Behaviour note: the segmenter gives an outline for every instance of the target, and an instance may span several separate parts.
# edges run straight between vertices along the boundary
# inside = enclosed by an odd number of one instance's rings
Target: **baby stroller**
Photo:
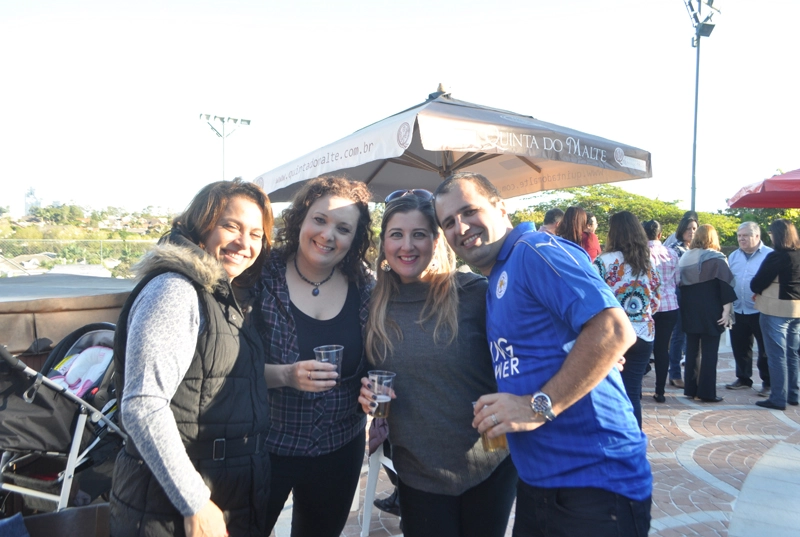
[[[108,323],[95,323],[84,326],[65,337],[50,353],[40,372],[34,371],[0,345],[0,451],[0,491],[18,493],[28,509],[40,511],[59,511],[65,509],[77,490],[73,483],[77,473],[95,468],[102,463],[112,468],[117,453],[126,438],[116,423],[117,404],[114,391],[112,354],[115,325]],[[110,491],[110,470],[106,474],[93,475],[94,496]]]

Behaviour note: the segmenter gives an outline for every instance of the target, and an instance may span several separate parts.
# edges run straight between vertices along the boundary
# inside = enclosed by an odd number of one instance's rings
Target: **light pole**
[[[701,37],[709,37],[715,26],[711,22],[714,12],[720,13],[718,9],[713,7],[714,0],[694,0],[697,5],[696,10],[692,0],[684,0],[695,30],[695,35],[692,40],[692,46],[696,48],[696,69],[695,92],[694,115],[694,126],[692,164],[691,211],[695,211],[696,199],[696,160],[697,138],[698,100],[699,90],[700,48]],[[701,19],[701,9],[703,4],[707,5],[711,11],[705,19]]]
[[[239,126],[250,126],[250,120],[219,116],[213,116],[209,114],[200,114],[200,119],[205,120],[218,137],[222,138],[222,179],[225,180],[225,139],[238,129]],[[221,133],[214,125],[212,121],[216,122],[219,121],[222,126]],[[226,132],[226,124],[233,123],[233,128],[228,132]]]

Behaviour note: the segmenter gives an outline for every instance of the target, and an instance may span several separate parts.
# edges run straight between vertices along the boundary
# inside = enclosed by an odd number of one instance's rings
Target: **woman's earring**
[[[384,259],[381,264],[381,269],[385,272],[387,273],[391,271],[391,268],[387,260],[385,259]]]

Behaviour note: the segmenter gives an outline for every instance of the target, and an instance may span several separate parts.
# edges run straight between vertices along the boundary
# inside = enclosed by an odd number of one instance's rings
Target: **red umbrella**
[[[741,188],[728,202],[729,207],[734,208],[800,208],[800,169],[781,174]]]

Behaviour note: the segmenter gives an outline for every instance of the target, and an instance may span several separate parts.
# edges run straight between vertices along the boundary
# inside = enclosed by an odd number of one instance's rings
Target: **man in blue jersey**
[[[487,332],[500,394],[486,394],[478,400],[473,426],[493,438],[506,433],[512,456],[520,476],[513,536],[646,536],[650,525],[652,475],[646,456],[647,439],[640,430],[615,364],[636,339],[630,322],[606,283],[597,276],[585,251],[580,246],[534,229],[530,222],[513,227],[498,191],[483,175],[461,173],[444,180],[435,193],[435,210],[448,243],[463,260],[479,269],[490,279],[487,297]]]

